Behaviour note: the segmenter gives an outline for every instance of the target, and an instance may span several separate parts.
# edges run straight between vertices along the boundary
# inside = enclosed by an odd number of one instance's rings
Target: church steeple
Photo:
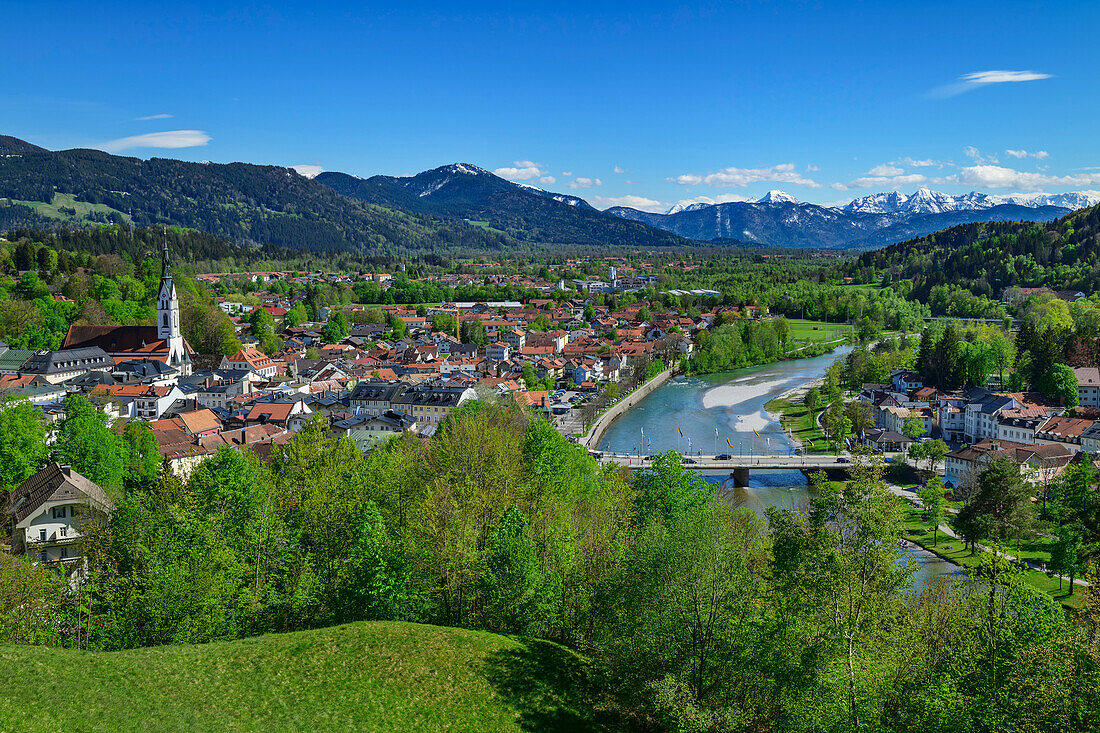
[[[168,249],[166,239],[162,251],[162,275],[157,304],[158,332],[158,338],[170,340],[180,335],[179,318],[179,305],[177,293],[172,279]]]

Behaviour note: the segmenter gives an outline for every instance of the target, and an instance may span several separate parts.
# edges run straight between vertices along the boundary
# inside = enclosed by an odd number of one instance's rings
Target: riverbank
[[[828,444],[817,421],[812,419],[807,408],[801,401],[807,391],[811,386],[820,384],[822,380],[818,379],[803,386],[794,388],[771,400],[765,404],[765,409],[771,418],[778,421],[784,430],[789,436],[792,443],[809,453],[829,453]]]
[[[599,416],[583,437],[577,442],[584,447],[589,448],[598,444],[600,438],[606,430],[615,420],[653,391],[664,384],[678,372],[678,367],[674,364],[626,395]]]

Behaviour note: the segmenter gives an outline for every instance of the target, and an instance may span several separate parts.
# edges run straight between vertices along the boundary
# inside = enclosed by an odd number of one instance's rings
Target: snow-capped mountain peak
[[[770,204],[783,203],[800,203],[796,198],[780,190],[773,190],[768,192],[764,195],[757,199],[756,203]]]
[[[471,175],[491,175],[489,171],[468,163],[455,163],[438,169],[440,172],[452,174]]]
[[[665,214],[668,215],[679,213],[685,211],[694,211],[704,209],[714,205],[709,203],[699,202],[693,203],[685,202],[681,202],[672,206]]]

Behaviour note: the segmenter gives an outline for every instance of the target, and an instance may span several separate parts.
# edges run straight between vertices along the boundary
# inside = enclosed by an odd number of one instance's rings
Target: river
[[[843,347],[832,354],[771,364],[724,373],[689,377],[676,377],[655,390],[612,424],[600,439],[599,449],[619,453],[648,454],[670,450],[686,453],[790,453],[794,445],[776,420],[765,411],[764,405],[777,396],[823,376],[829,364],[851,351],[850,347]],[[749,507],[761,515],[768,506],[801,507],[809,496],[808,483],[804,475],[798,470],[751,471],[748,488],[732,488],[726,475],[705,476],[708,482],[728,485],[722,493],[732,504]],[[913,590],[918,591],[934,579],[947,575],[966,577],[957,567],[918,547],[909,550],[920,566],[914,577]]]

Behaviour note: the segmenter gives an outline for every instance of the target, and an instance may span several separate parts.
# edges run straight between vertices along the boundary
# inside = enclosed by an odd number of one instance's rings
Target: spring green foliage
[[[160,259],[152,255],[166,236],[174,252],[196,255],[229,254],[236,249],[198,232],[155,230],[155,245],[151,230],[135,232],[118,227],[103,227],[95,232],[64,232],[53,236],[40,232],[17,232],[8,235],[19,240],[13,245],[0,241],[0,266],[26,271],[16,279],[0,278],[0,339],[15,349],[58,349],[70,324],[113,325],[153,324],[161,268]],[[181,331],[199,353],[233,353],[239,347],[232,324],[216,306],[206,286],[184,275],[178,268],[174,275],[181,308]],[[54,298],[53,292],[67,299]]]
[[[107,524],[90,530],[88,579],[75,596],[26,570],[0,574],[0,608],[35,607],[37,613],[2,616],[3,639],[106,650],[226,640],[368,620],[425,622],[539,637],[590,652],[599,697],[642,726],[673,730],[908,730],[915,720],[926,730],[1072,730],[1096,719],[1097,648],[1061,616],[1051,599],[1018,586],[1009,568],[990,567],[986,587],[934,587],[914,599],[903,596],[913,569],[899,545],[902,504],[882,483],[882,465],[857,454],[846,486],[816,478],[809,508],[771,508],[764,523],[748,509],[733,509],[673,453],[655,455],[652,467],[630,475],[618,467],[600,467],[584,450],[514,405],[468,402],[449,416],[431,441],[401,436],[363,456],[349,440],[332,438],[323,419],[311,421],[266,463],[250,452],[224,448],[196,467],[186,482],[164,471],[149,479],[143,428],[126,425],[112,442],[75,399],[58,443],[91,470],[114,464],[105,452],[112,446],[125,490]],[[997,537],[1011,538],[1024,528],[1021,509],[997,496],[1025,496],[1011,487],[1014,477],[994,462],[979,503]],[[1051,502],[1083,515],[1093,506],[1091,477],[1081,474]],[[540,668],[527,664],[513,673],[527,679]],[[395,676],[379,669],[375,686]],[[87,659],[130,659],[129,653]]]
[[[8,396],[0,399],[0,496],[6,498],[9,492],[33,474],[43,462],[46,454],[45,430],[39,410],[27,400]]]

